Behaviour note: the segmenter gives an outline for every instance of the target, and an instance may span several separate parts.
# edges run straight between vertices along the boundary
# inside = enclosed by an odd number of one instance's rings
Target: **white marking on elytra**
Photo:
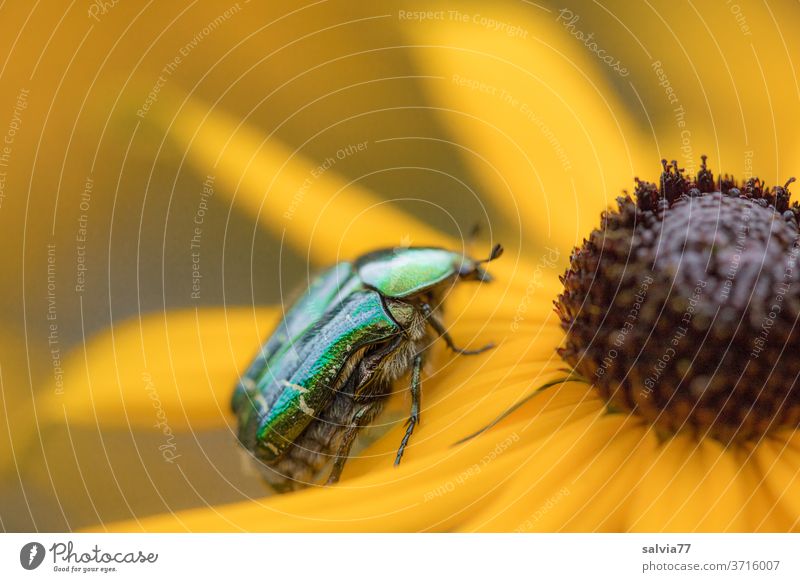
[[[244,377],[241,381],[242,386],[244,387],[246,391],[251,392],[255,390],[256,388],[256,384],[252,379],[248,377]]]
[[[312,417],[315,416],[315,411],[307,405],[307,404],[304,399],[304,395],[299,398],[299,406],[302,411],[303,412],[307,415]]]
[[[279,382],[284,386],[292,388],[298,392],[305,395],[309,390],[301,385],[292,383],[284,379]]]
[[[276,446],[272,443],[267,442],[265,445],[271,451],[276,455],[280,452]]]

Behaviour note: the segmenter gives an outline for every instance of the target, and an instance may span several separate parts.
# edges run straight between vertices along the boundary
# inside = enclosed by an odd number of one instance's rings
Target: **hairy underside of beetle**
[[[261,471],[265,479],[276,492],[285,492],[300,489],[313,484],[322,484],[338,457],[347,457],[356,434],[363,428],[368,426],[379,415],[392,391],[394,383],[408,372],[416,355],[427,350],[436,338],[431,334],[423,314],[415,309],[414,320],[406,329],[384,342],[362,348],[348,358],[333,387],[334,394],[329,403],[295,440],[279,458],[270,462],[260,462]]]

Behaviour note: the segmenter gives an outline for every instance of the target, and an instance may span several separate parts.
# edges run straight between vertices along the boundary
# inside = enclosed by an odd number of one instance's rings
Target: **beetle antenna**
[[[481,230],[481,223],[479,222],[475,222],[468,232],[465,239],[465,246],[467,253],[471,255],[475,244],[477,240]]]
[[[503,254],[504,250],[501,244],[496,244],[492,249],[490,256],[486,259],[476,261],[478,264],[490,262],[498,258]]]

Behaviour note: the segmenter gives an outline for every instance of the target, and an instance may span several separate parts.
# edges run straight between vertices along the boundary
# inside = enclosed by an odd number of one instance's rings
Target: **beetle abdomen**
[[[329,402],[348,379],[353,366],[360,362],[362,357],[355,357],[362,348],[373,346],[401,333],[401,329],[388,313],[378,292],[363,290],[349,293],[290,346],[276,351],[255,383],[255,387],[233,403],[240,420],[239,439],[245,447],[255,452],[260,461],[269,463],[279,458],[312,421],[319,419]]]
[[[280,457],[263,463],[262,471],[266,479],[278,491],[288,491],[305,487],[317,481],[317,476],[335,457],[347,428],[352,426],[357,416],[361,424],[370,424],[381,411],[391,391],[391,381],[382,375],[382,369],[372,356],[381,354],[382,345],[372,349],[359,351],[348,360],[345,372],[347,376],[325,409],[309,423],[300,435],[291,443]],[[393,342],[393,349],[398,349],[401,342]]]

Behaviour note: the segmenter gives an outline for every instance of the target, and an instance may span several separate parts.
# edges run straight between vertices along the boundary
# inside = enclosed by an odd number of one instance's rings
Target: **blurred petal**
[[[52,421],[107,426],[129,426],[156,427],[164,415],[173,429],[187,427],[195,428],[226,426],[229,415],[229,400],[238,375],[247,365],[266,334],[275,323],[276,309],[219,308],[151,315],[119,325],[93,339],[70,355],[65,362],[66,387],[64,394],[49,397],[44,404],[44,415]]]
[[[800,73],[797,57],[800,45],[792,26],[800,17],[800,4],[794,2],[677,4],[670,0],[654,0],[644,3],[627,3],[624,10],[607,11],[587,6],[580,25],[606,31],[602,41],[610,52],[624,53],[637,93],[630,96],[640,100],[653,129],[652,137],[663,157],[674,159],[691,171],[696,171],[701,153],[709,154],[712,169],[735,174],[738,179],[754,173],[772,184],[783,184],[788,177],[797,174],[800,166],[800,140],[794,124],[786,121],[795,118],[800,102]]]
[[[474,22],[450,19],[408,24],[408,38],[419,47],[414,51],[422,70],[441,79],[428,81],[429,92],[442,109],[442,115],[480,179],[486,192],[527,240],[560,249],[562,262],[567,262],[568,252],[598,223],[599,213],[612,203],[625,187],[633,185],[633,176],[647,168],[642,140],[624,105],[617,102],[615,93],[588,52],[557,23],[555,12],[533,6],[467,3],[463,13],[478,14],[488,22],[504,23],[518,31],[514,34]]]
[[[302,255],[307,254],[312,262],[322,264],[351,259],[375,248],[401,246],[411,240],[416,245],[430,245],[464,250],[463,241],[456,241],[380,199],[356,182],[347,182],[331,170],[313,164],[299,153],[286,147],[273,137],[261,133],[217,108],[192,97],[186,97],[180,112],[174,119],[156,117],[166,128],[173,141],[184,150],[189,164],[206,173],[212,168],[216,187],[235,204],[245,209],[278,237],[290,244]],[[558,254],[550,251],[533,261],[523,256],[508,254],[488,268],[497,282],[489,287],[490,297],[515,293],[532,286],[536,289],[556,287],[555,267]],[[471,298],[484,291],[484,286],[469,286]],[[518,311],[520,302],[515,300],[513,310]]]
[[[245,119],[237,119],[216,106],[191,96],[181,97],[173,93],[170,98],[183,105],[175,118],[157,117],[177,147],[182,149],[189,164],[202,173],[213,172],[220,193],[255,217],[278,237],[283,237],[302,255],[307,254],[315,263],[329,263],[356,256],[382,246],[398,246],[410,238],[423,244],[458,248],[452,240],[376,197],[356,182],[347,182],[325,166],[326,161],[317,165],[255,128],[248,126]]]
[[[27,366],[22,364],[27,356],[33,360],[51,357],[47,352],[26,355],[24,342],[16,338],[0,335],[0,473],[10,470],[18,473],[18,467],[21,460],[18,456],[37,435],[39,419],[36,414],[34,393],[29,387],[31,379],[27,377]],[[52,379],[54,373],[51,367],[48,371]]]

